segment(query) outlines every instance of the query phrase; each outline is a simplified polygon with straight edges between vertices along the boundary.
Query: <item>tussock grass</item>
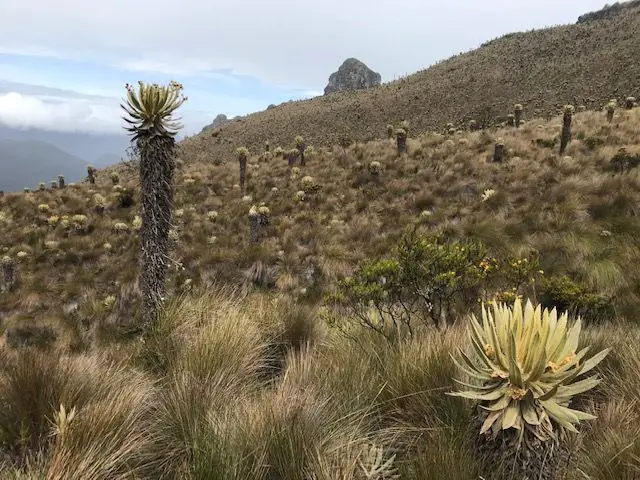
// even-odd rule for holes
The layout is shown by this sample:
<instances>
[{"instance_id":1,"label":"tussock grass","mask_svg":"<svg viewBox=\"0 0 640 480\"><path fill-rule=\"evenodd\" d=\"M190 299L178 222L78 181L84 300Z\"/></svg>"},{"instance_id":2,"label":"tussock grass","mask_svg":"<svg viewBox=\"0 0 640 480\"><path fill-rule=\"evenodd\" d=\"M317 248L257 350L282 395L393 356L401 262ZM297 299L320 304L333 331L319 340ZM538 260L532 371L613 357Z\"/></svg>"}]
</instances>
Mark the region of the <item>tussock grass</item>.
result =
<instances>
[{"instance_id":1,"label":"tussock grass","mask_svg":"<svg viewBox=\"0 0 640 480\"><path fill-rule=\"evenodd\" d=\"M0 477L28 479L179 479L355 479L365 480L370 448L381 448L383 461L394 458L386 475L396 474L403 478L491 478L472 448L474 431L467 401L444 395L453 388L452 377L457 373L449 355L458 347L468 350L466 336L458 326L439 332L423 329L413 337L390 344L374 333L357 327L339 331L321 325L323 316L268 297L225 290L185 296L169 305L158 325L157 335L144 344L130 343L104 352L97 348L70 357L63 352L13 351L1 350L0 393ZM611 356L598 368L606 381L580 402L599 419L585 424L571 444L571 464L562 479L633 479L639 474L640 352L636 347L640 332L627 326L592 326L585 331L582 343L596 349L613 346ZM58 418L61 404L76 414L66 424Z\"/></svg>"},{"instance_id":2,"label":"tussock grass","mask_svg":"<svg viewBox=\"0 0 640 480\"><path fill-rule=\"evenodd\" d=\"M601 370L606 382L596 390L596 397L602 401L593 408L598 418L586 427L584 438L580 439L575 462L576 471L584 478L603 480L608 478L633 479L640 475L640 391L637 387L640 377L640 357L637 346L640 336L637 330L629 331L623 328L595 330L588 331L585 337L585 344L592 344L594 349L605 343L613 346L612 356L605 363Z\"/></svg>"},{"instance_id":3,"label":"tussock grass","mask_svg":"<svg viewBox=\"0 0 640 480\"><path fill-rule=\"evenodd\" d=\"M145 457L145 447L154 443L148 426L153 424L149 409L149 401L154 392L153 382L140 372L121 362L116 363L97 353L90 356L68 357L58 353L45 353L30 350L17 353L3 351L2 370L0 374L0 436L3 452L9 464L29 466L33 463L42 471L43 478L53 479L74 478L130 478L131 474L143 470L148 461ZM77 413L65 432L56 434L55 415L60 409L63 405L68 413L73 410Z\"/></svg>"}]
</instances>

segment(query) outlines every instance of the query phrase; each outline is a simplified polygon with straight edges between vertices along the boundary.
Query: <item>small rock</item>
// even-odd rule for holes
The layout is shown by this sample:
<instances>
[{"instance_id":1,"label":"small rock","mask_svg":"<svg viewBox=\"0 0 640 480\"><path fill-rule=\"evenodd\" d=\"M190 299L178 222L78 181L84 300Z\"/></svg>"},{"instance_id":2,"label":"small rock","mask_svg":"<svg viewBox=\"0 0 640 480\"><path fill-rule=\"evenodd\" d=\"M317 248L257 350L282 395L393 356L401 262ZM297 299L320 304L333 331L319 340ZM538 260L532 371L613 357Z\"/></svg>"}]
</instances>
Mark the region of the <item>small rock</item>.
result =
<instances>
[{"instance_id":1,"label":"small rock","mask_svg":"<svg viewBox=\"0 0 640 480\"><path fill-rule=\"evenodd\" d=\"M68 303L63 306L63 310L64 314L69 315L74 313L78 310L79 306L77 302L72 302Z\"/></svg>"}]
</instances>

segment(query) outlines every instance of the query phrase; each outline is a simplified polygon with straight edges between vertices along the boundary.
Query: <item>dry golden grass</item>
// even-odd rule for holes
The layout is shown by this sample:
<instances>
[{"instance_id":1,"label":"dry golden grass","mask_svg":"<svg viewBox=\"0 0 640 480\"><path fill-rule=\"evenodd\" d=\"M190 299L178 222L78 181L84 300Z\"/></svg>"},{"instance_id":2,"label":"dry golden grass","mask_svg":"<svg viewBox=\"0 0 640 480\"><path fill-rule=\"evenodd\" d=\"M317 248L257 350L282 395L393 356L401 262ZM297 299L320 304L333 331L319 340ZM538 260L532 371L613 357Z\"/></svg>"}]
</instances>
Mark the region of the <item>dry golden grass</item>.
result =
<instances>
[{"instance_id":1,"label":"dry golden grass","mask_svg":"<svg viewBox=\"0 0 640 480\"><path fill-rule=\"evenodd\" d=\"M468 349L466 337L458 327L443 332L425 331L392 345L370 331L354 328L350 340L332 329L308 330L295 342L286 342L292 322L281 319L290 309L285 300L254 294L225 291L200 293L172 302L150 341L74 355L3 351L0 372L0 477L14 479L201 479L205 478L267 480L274 478L296 480L368 479L407 478L477 480L479 474L492 479L473 450L469 403L444 394L454 388L452 377L457 373L448 353L459 346ZM635 479L640 473L640 352L637 348L640 331L628 327L611 326L586 329L581 342L597 350L608 345L614 349L599 369L605 380L593 393L578 399L583 408L598 415L598 419L581 425L581 433L570 440L571 462L559 478L588 480ZM371 447L381 448L384 462L395 457L384 475L365 477ZM65 422L56 415L62 405L76 413Z\"/></svg>"}]
</instances>

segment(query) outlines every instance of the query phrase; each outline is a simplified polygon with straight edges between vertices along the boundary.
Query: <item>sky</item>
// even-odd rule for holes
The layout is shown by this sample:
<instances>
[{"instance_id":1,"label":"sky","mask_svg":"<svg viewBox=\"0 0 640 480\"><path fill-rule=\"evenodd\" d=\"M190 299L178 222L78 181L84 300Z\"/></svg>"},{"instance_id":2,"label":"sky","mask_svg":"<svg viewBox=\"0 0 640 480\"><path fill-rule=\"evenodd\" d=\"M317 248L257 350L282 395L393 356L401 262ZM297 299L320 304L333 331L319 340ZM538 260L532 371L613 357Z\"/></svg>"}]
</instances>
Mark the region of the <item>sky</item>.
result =
<instances>
[{"instance_id":1,"label":"sky","mask_svg":"<svg viewBox=\"0 0 640 480\"><path fill-rule=\"evenodd\" d=\"M527 2L512 0L446 0L405 0L396 5L386 0L113 0L98 2L87 0L0 0L0 121L13 127L101 133L122 133L120 103L125 95L124 84L138 81L167 83L173 79L183 83L188 100L180 109L185 135L196 133L220 112L231 117L265 109L269 104L321 95L331 73L348 57L356 57L381 74L384 82L418 71L454 54L477 48L483 42L511 32L576 22L578 15L604 7L605 0L538 0Z\"/></svg>"}]
</instances>

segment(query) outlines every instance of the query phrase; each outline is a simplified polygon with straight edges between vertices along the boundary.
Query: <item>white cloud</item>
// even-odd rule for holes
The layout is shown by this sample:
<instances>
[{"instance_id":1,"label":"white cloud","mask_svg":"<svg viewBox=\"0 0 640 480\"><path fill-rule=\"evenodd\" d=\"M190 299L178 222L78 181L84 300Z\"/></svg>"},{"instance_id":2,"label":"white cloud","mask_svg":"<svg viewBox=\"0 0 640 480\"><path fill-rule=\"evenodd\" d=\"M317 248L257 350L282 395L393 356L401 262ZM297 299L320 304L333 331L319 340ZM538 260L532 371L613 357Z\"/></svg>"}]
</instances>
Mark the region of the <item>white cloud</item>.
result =
<instances>
[{"instance_id":1,"label":"white cloud","mask_svg":"<svg viewBox=\"0 0 640 480\"><path fill-rule=\"evenodd\" d=\"M65 60L73 58L68 55L63 54L61 51L57 51L47 47L39 45L35 45L3 44L0 48L0 53L8 55L15 55L31 57L41 57Z\"/></svg>"},{"instance_id":2,"label":"white cloud","mask_svg":"<svg viewBox=\"0 0 640 480\"><path fill-rule=\"evenodd\" d=\"M12 91L7 93L0 93L0 124L22 129L35 128L53 131L94 133L99 134L111 133L122 134L124 122L122 120L123 111L120 106L120 98L106 98L84 97L76 92L62 93L25 94ZM205 111L182 109L177 115L184 126L180 134L191 135L200 131L203 126L211 122L215 115ZM240 102L235 106L248 111L261 109L267 107L248 101L245 105ZM233 99L222 97L217 103L231 108L234 104ZM32 90L48 90L32 85Z\"/></svg>"},{"instance_id":3,"label":"white cloud","mask_svg":"<svg viewBox=\"0 0 640 480\"><path fill-rule=\"evenodd\" d=\"M23 128L30 127L63 131L79 131L100 133L122 131L117 106L106 104L92 103L86 100L46 96L42 97L21 94L16 92L10 92L0 96L0 121L12 127Z\"/></svg>"}]
</instances>

